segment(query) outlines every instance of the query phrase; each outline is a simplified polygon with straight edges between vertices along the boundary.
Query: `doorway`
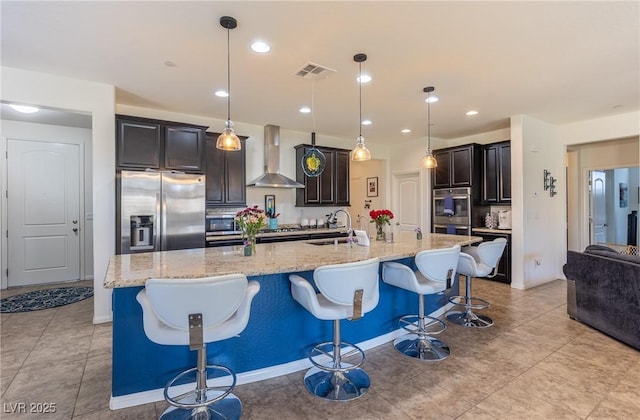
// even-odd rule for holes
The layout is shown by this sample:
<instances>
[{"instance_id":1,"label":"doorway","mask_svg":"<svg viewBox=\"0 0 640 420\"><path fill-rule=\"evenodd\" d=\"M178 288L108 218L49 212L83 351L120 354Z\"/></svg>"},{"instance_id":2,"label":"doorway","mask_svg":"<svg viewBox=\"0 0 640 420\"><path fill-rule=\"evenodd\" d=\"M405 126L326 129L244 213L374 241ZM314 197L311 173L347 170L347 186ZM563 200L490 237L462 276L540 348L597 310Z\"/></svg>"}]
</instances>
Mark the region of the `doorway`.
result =
<instances>
[{"instance_id":1,"label":"doorway","mask_svg":"<svg viewBox=\"0 0 640 420\"><path fill-rule=\"evenodd\" d=\"M6 152L0 172L1 195L0 204L2 219L0 246L2 288L93 279L93 245L91 168L86 165L86 157L91 155L91 115L58 109L42 108L35 114L13 115L5 103L0 103L3 130L0 134L0 150Z\"/></svg>"},{"instance_id":2,"label":"doorway","mask_svg":"<svg viewBox=\"0 0 640 420\"><path fill-rule=\"evenodd\" d=\"M9 193L7 201L8 213L8 268L7 278L9 287L80 280L80 216L80 146L73 144L7 139L7 189Z\"/></svg>"},{"instance_id":3,"label":"doorway","mask_svg":"<svg viewBox=\"0 0 640 420\"><path fill-rule=\"evenodd\" d=\"M601 170L595 170L589 171L589 179L590 191L589 198L590 244L633 245L637 245L638 234L637 217L639 202L638 198L640 179L639 167L626 167Z\"/></svg>"}]
</instances>

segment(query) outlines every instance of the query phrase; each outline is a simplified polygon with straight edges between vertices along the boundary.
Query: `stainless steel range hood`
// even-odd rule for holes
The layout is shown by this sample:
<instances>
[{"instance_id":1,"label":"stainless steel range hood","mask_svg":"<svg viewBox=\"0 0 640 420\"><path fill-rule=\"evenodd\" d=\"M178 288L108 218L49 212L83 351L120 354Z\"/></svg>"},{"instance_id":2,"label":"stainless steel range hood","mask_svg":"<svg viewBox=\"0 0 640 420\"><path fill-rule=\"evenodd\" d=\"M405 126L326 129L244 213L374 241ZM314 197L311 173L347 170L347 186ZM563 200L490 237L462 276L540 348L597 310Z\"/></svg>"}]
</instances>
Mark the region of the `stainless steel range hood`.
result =
<instances>
[{"instance_id":1,"label":"stainless steel range hood","mask_svg":"<svg viewBox=\"0 0 640 420\"><path fill-rule=\"evenodd\" d=\"M246 185L250 187L290 188L304 188L305 186L279 173L280 151L279 143L280 141L279 135L280 127L273 125L266 125L264 128L264 160L265 164L264 169L265 173Z\"/></svg>"}]
</instances>

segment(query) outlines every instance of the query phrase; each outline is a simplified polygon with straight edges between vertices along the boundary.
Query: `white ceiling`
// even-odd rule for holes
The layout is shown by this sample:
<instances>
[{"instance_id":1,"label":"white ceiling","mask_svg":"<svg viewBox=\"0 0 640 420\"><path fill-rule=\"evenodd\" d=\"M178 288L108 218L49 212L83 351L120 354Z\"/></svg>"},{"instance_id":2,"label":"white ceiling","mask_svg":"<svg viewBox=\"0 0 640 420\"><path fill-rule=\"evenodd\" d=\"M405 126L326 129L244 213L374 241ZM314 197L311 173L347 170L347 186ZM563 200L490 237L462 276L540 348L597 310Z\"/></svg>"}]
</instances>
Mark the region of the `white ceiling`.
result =
<instances>
[{"instance_id":1,"label":"white ceiling","mask_svg":"<svg viewBox=\"0 0 640 420\"><path fill-rule=\"evenodd\" d=\"M273 124L298 131L312 131L312 115L297 112L302 105L311 105L312 82L294 77L294 73L309 61L337 70L335 74L314 83L315 130L321 134L355 139L358 134L358 86L355 80L358 70L352 55L363 52L369 56L362 69L374 79L362 88L362 116L374 122L362 130L367 142L391 143L400 137L424 138L426 134L426 105L422 88L432 84L441 100L431 106L432 137L451 138L507 127L511 115L524 114L552 123L564 123L640 110L640 10L638 1L603 2L417 2L384 1L370 2L175 1L171 2L42 2L2 0L1 5L2 65L112 84L117 87L117 103L226 119L226 100L211 95L214 90L226 87L226 32L217 21L225 14L237 18L239 27L231 31L231 117L236 123ZM271 53L261 56L249 50L249 44L258 37L272 44ZM481 112L476 118L463 115L470 108ZM400 134L402 127L414 130L410 135Z\"/></svg>"}]
</instances>

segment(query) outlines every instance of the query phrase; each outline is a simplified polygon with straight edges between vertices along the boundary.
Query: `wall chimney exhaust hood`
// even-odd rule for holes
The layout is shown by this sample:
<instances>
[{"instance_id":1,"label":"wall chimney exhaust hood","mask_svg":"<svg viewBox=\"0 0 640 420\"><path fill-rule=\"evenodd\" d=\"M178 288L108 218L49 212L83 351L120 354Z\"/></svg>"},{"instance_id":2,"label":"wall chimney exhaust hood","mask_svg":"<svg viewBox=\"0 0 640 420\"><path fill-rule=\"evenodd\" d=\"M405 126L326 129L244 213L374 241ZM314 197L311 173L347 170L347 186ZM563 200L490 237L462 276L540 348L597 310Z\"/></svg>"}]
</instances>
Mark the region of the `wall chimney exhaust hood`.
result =
<instances>
[{"instance_id":1,"label":"wall chimney exhaust hood","mask_svg":"<svg viewBox=\"0 0 640 420\"><path fill-rule=\"evenodd\" d=\"M264 163L265 161L264 170L265 173L246 185L250 187L288 188L306 188L303 184L297 182L279 173L280 151L279 145L280 141L279 133L281 127L273 125L266 125L264 128Z\"/></svg>"}]
</instances>

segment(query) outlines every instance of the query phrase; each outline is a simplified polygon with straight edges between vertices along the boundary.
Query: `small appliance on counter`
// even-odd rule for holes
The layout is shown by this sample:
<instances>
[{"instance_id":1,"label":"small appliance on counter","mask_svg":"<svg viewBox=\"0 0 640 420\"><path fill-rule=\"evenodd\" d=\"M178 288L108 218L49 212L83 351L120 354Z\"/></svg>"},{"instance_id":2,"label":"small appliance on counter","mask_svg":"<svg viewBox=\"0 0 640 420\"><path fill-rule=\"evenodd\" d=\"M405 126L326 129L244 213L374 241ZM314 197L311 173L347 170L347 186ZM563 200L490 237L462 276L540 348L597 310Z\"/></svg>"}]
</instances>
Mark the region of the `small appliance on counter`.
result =
<instances>
[{"instance_id":1,"label":"small appliance on counter","mask_svg":"<svg viewBox=\"0 0 640 420\"><path fill-rule=\"evenodd\" d=\"M511 210L502 210L498 212L498 229L511 229L512 221L511 214Z\"/></svg>"},{"instance_id":2,"label":"small appliance on counter","mask_svg":"<svg viewBox=\"0 0 640 420\"><path fill-rule=\"evenodd\" d=\"M499 223L498 218L498 214L494 212L487 212L485 216L485 227L491 229L495 229L497 228Z\"/></svg>"}]
</instances>

